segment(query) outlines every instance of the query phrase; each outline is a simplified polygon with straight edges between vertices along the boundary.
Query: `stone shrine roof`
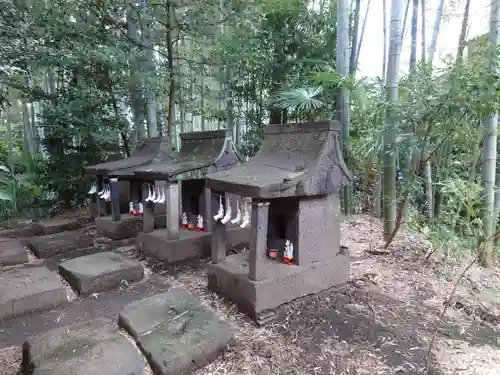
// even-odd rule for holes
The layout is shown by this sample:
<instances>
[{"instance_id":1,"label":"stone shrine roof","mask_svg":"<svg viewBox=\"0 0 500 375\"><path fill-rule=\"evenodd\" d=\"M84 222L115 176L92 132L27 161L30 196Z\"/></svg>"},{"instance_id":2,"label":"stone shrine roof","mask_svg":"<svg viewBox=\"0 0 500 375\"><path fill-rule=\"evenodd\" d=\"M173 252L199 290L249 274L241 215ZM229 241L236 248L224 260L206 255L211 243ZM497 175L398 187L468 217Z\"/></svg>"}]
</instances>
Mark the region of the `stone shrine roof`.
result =
<instances>
[{"instance_id":1,"label":"stone shrine roof","mask_svg":"<svg viewBox=\"0 0 500 375\"><path fill-rule=\"evenodd\" d=\"M178 153L168 155L166 154L158 157L150 164L134 169L134 172L137 177L148 180L179 180L204 178L205 174L215 171L231 168L242 161L237 152L231 139L231 132L225 129L223 130L180 133L181 143L181 147Z\"/></svg>"},{"instance_id":2,"label":"stone shrine roof","mask_svg":"<svg viewBox=\"0 0 500 375\"><path fill-rule=\"evenodd\" d=\"M206 186L216 191L226 192L253 198L270 198L319 195L339 192L340 188L348 183L351 179L351 175L346 166L341 153L339 140L340 124L336 121L301 123L270 125L264 128L264 137L262 145L257 154L248 162L229 170L210 174L206 176Z\"/></svg>"},{"instance_id":3,"label":"stone shrine roof","mask_svg":"<svg viewBox=\"0 0 500 375\"><path fill-rule=\"evenodd\" d=\"M162 136L146 138L144 141L139 144L130 157L124 159L102 163L87 167L86 170L97 175L123 177L134 177L133 170L138 167L151 163L154 159L160 155L170 155L174 154L170 150L169 141L168 137Z\"/></svg>"}]
</instances>

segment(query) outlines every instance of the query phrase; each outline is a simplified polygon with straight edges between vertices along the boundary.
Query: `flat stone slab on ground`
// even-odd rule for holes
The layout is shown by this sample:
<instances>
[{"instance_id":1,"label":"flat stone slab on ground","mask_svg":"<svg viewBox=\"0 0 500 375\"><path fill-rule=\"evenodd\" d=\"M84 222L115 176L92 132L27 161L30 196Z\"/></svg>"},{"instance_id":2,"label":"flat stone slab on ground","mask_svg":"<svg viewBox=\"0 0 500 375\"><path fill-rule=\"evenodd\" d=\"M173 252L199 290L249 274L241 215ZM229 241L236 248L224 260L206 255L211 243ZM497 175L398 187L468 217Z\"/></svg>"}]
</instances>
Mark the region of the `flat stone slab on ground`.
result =
<instances>
[{"instance_id":1,"label":"flat stone slab on ground","mask_svg":"<svg viewBox=\"0 0 500 375\"><path fill-rule=\"evenodd\" d=\"M50 218L44 219L39 221L36 225L38 233L42 235L48 235L57 233L65 231L70 231L78 229L82 226L80 221L75 218Z\"/></svg>"},{"instance_id":2,"label":"flat stone slab on ground","mask_svg":"<svg viewBox=\"0 0 500 375\"><path fill-rule=\"evenodd\" d=\"M113 221L111 216L107 216L97 217L95 220L95 224L98 230L105 236L110 238L114 240L119 240L127 238L134 237L142 230L142 216L134 216L127 214L121 214L121 221Z\"/></svg>"},{"instance_id":3,"label":"flat stone slab on ground","mask_svg":"<svg viewBox=\"0 0 500 375\"><path fill-rule=\"evenodd\" d=\"M75 325L57 328L45 333L28 339L23 346L23 361L29 369L28 373L36 375L141 375L145 370L147 365L132 342L120 333L113 321L105 318L96 318L96 319Z\"/></svg>"},{"instance_id":4,"label":"flat stone slab on ground","mask_svg":"<svg viewBox=\"0 0 500 375\"><path fill-rule=\"evenodd\" d=\"M66 290L57 273L50 271L43 266L23 265L25 266L16 266L0 271L0 321L10 319L28 313L41 310L51 309L60 305L67 301Z\"/></svg>"},{"instance_id":5,"label":"flat stone slab on ground","mask_svg":"<svg viewBox=\"0 0 500 375\"><path fill-rule=\"evenodd\" d=\"M59 272L80 295L87 295L114 288L119 285L122 281L131 282L137 281L142 279L144 272L142 265L138 262L128 259L124 256L118 253L112 252L101 252L72 259L62 262L59 266Z\"/></svg>"},{"instance_id":6,"label":"flat stone slab on ground","mask_svg":"<svg viewBox=\"0 0 500 375\"><path fill-rule=\"evenodd\" d=\"M147 358L155 374L160 375L180 375L189 374L215 360L219 354L234 338L233 329L227 324L223 322L212 312L206 309L197 298L180 289L174 290L143 299L127 305L119 315L119 324L132 335Z\"/></svg>"},{"instance_id":7,"label":"flat stone slab on ground","mask_svg":"<svg viewBox=\"0 0 500 375\"><path fill-rule=\"evenodd\" d=\"M25 239L26 244L35 254L38 258L46 258L67 251L72 251L78 249L91 247L94 245L92 237L80 231L68 231L53 234Z\"/></svg>"},{"instance_id":8,"label":"flat stone slab on ground","mask_svg":"<svg viewBox=\"0 0 500 375\"><path fill-rule=\"evenodd\" d=\"M25 248L19 240L7 238L8 239L0 239L0 266L8 266L26 263L29 261L27 250Z\"/></svg>"}]
</instances>

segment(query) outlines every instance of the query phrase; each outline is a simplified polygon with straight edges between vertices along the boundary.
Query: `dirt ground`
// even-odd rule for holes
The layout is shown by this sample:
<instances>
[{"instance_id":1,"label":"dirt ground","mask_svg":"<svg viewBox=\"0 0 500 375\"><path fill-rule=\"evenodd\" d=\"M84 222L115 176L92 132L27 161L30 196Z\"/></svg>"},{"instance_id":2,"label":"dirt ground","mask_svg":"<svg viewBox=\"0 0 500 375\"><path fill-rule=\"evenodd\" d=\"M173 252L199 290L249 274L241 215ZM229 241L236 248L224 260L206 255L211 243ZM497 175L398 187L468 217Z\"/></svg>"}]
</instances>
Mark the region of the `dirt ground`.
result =
<instances>
[{"instance_id":1,"label":"dirt ground","mask_svg":"<svg viewBox=\"0 0 500 375\"><path fill-rule=\"evenodd\" d=\"M445 261L434 254L426 261L430 246L421 235L407 232L398 235L388 255L370 255L369 251L381 249L381 223L370 217L358 215L346 220L342 226L342 244L348 247L352 255L351 280L348 285L298 300L284 308L286 315L283 321L263 328L258 328L231 304L207 290L203 266L184 266L168 270L168 274L174 274L172 282L186 287L225 319L239 328L240 333L236 344L215 362L196 373L196 375L231 374L237 375L316 374L342 375L347 374L416 374L425 372L429 342L438 324L439 329L431 354L431 374L454 375L458 374L483 375L500 374L500 332L496 329L500 318L500 295L496 286L500 286L500 270L483 270L474 266L459 286L455 297L442 321L439 317L458 277L469 261Z\"/></svg>"},{"instance_id":2,"label":"dirt ground","mask_svg":"<svg viewBox=\"0 0 500 375\"><path fill-rule=\"evenodd\" d=\"M205 261L166 268L150 261L147 273L160 275L173 286L183 286L236 328L239 333L236 343L213 363L198 371L196 375L228 374L241 375L327 374L331 375L358 374L424 374L426 365L429 343L437 327L438 331L431 353L431 374L453 375L457 374L484 375L500 374L500 332L497 328L500 318L500 273L499 269L487 270L474 266L462 281L444 318L438 319L459 275L470 261L444 260L435 253L426 261L430 246L422 235L405 231L398 235L388 255L371 255L382 246L380 222L367 216L357 215L346 220L342 225L342 244L351 251L351 279L348 285L303 298L285 306L283 320L269 326L258 328L232 304L208 290L204 268ZM0 375L18 375L20 355L18 348L8 348L0 352Z\"/></svg>"}]
</instances>

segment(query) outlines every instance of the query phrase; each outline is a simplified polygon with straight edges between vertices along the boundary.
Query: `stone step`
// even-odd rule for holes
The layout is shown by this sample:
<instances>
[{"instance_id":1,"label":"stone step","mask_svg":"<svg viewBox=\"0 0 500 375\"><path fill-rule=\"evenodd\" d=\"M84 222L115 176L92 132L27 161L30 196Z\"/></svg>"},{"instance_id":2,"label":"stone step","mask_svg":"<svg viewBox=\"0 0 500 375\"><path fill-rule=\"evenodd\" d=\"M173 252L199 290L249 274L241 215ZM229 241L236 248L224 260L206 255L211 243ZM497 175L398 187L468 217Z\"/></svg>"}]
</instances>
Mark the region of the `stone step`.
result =
<instances>
[{"instance_id":1,"label":"stone step","mask_svg":"<svg viewBox=\"0 0 500 375\"><path fill-rule=\"evenodd\" d=\"M50 218L41 220L35 224L36 233L40 235L48 235L62 232L67 231L71 231L79 229L86 224L93 222L93 218L89 216L88 217L68 218Z\"/></svg>"},{"instance_id":2,"label":"stone step","mask_svg":"<svg viewBox=\"0 0 500 375\"><path fill-rule=\"evenodd\" d=\"M91 321L54 329L44 334L29 338L23 345L23 352L24 374L35 375L89 375L141 375L145 373L147 366L139 351L131 341L119 332L118 328L112 320L104 318L98 318Z\"/></svg>"},{"instance_id":3,"label":"stone step","mask_svg":"<svg viewBox=\"0 0 500 375\"><path fill-rule=\"evenodd\" d=\"M111 216L105 216L99 217L95 219L95 224L100 233L109 238L115 240L120 240L128 238L135 237L142 229L142 216L134 216L127 214L121 214L121 221L113 221Z\"/></svg>"},{"instance_id":4,"label":"stone step","mask_svg":"<svg viewBox=\"0 0 500 375\"><path fill-rule=\"evenodd\" d=\"M129 283L141 280L144 273L144 269L140 263L129 259L121 254L113 252L101 252L72 259L62 262L59 266L59 272L78 293L83 296L111 289L116 287L122 283Z\"/></svg>"},{"instance_id":5,"label":"stone step","mask_svg":"<svg viewBox=\"0 0 500 375\"><path fill-rule=\"evenodd\" d=\"M27 249L22 245L20 241L15 239L9 238L0 238L0 266L10 266L19 264L28 263L29 259Z\"/></svg>"},{"instance_id":6,"label":"stone step","mask_svg":"<svg viewBox=\"0 0 500 375\"><path fill-rule=\"evenodd\" d=\"M77 298L56 308L32 313L9 320L0 322L0 347L14 345L21 346L27 337L38 335L59 327L89 321L99 317L105 317L114 320L126 305L149 296L165 292L171 288L168 277L154 274L138 283L132 284L130 288L111 289L93 296Z\"/></svg>"},{"instance_id":7,"label":"stone step","mask_svg":"<svg viewBox=\"0 0 500 375\"><path fill-rule=\"evenodd\" d=\"M24 240L25 245L34 252L37 257L42 258L50 257L60 253L72 251L78 249L88 248L94 246L93 238L89 235L81 231L67 231L48 235L28 238Z\"/></svg>"},{"instance_id":8,"label":"stone step","mask_svg":"<svg viewBox=\"0 0 500 375\"><path fill-rule=\"evenodd\" d=\"M156 375L171 375L190 374L214 361L218 356L235 337L234 330L227 324L221 321L215 314L204 307L198 299L181 289L175 289L170 291L140 300L127 305L119 315L119 323L136 341L139 347L144 353Z\"/></svg>"},{"instance_id":9,"label":"stone step","mask_svg":"<svg viewBox=\"0 0 500 375\"><path fill-rule=\"evenodd\" d=\"M60 279L57 273L49 271L46 267L38 265L25 265L21 266L15 266L6 268L1 271L0 282L0 321L14 318L21 315L41 310L47 310L55 307L67 302L66 288Z\"/></svg>"}]
</instances>

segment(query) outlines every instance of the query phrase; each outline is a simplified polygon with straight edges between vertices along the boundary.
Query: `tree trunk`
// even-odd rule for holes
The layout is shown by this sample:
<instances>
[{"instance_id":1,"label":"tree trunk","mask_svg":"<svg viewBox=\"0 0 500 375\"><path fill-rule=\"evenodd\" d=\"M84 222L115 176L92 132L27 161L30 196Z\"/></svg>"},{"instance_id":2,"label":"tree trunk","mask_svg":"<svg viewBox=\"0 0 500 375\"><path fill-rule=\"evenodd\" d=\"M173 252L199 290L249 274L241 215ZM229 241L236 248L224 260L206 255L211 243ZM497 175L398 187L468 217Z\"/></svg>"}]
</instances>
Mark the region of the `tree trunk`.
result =
<instances>
[{"instance_id":1,"label":"tree trunk","mask_svg":"<svg viewBox=\"0 0 500 375\"><path fill-rule=\"evenodd\" d=\"M431 43L428 53L428 62L431 66L432 65L437 46L437 41L439 33L440 25L443 13L445 0L440 0L440 2L436 12L436 16L434 24L432 36Z\"/></svg>"},{"instance_id":2,"label":"tree trunk","mask_svg":"<svg viewBox=\"0 0 500 375\"><path fill-rule=\"evenodd\" d=\"M179 111L180 125L179 130L182 134L185 130L186 117L185 102L185 89L183 79L184 73L184 69L179 59L176 65L176 69L178 76L177 82L178 86L177 91L178 89L179 105ZM177 42L177 46L176 51L179 56L186 56L186 50L185 41L182 39Z\"/></svg>"},{"instance_id":3,"label":"tree trunk","mask_svg":"<svg viewBox=\"0 0 500 375\"><path fill-rule=\"evenodd\" d=\"M405 12L404 15L402 27L402 32L401 36L402 42L403 43L405 35L406 35L406 27L409 10L410 2L411 4L412 0L406 0Z\"/></svg>"},{"instance_id":4,"label":"tree trunk","mask_svg":"<svg viewBox=\"0 0 500 375\"><path fill-rule=\"evenodd\" d=\"M357 68L356 52L357 52L359 40L359 33L360 13L361 0L355 0L354 23L353 29L352 42L350 54L349 73L350 75L354 76L356 72Z\"/></svg>"},{"instance_id":5,"label":"tree trunk","mask_svg":"<svg viewBox=\"0 0 500 375\"><path fill-rule=\"evenodd\" d=\"M426 27L425 0L421 0L421 46L422 44L421 59L422 63L426 63Z\"/></svg>"},{"instance_id":6,"label":"tree trunk","mask_svg":"<svg viewBox=\"0 0 500 375\"><path fill-rule=\"evenodd\" d=\"M362 44L364 37L365 30L370 8L371 0L368 0L366 10L365 17L363 21L362 29L361 30L361 34L358 43L355 60L356 62L359 61L360 53Z\"/></svg>"},{"instance_id":7,"label":"tree trunk","mask_svg":"<svg viewBox=\"0 0 500 375\"><path fill-rule=\"evenodd\" d=\"M169 72L169 91L167 111L167 127L166 131L169 139L170 147L174 146L173 145L173 136L174 138L173 129L174 110L175 88L175 78L173 54L173 49L174 49L172 37L172 27L173 29L172 21L173 17L172 12L172 6L169 0L167 0L166 5L168 21L168 27L166 31L167 47L167 61Z\"/></svg>"},{"instance_id":8,"label":"tree trunk","mask_svg":"<svg viewBox=\"0 0 500 375\"><path fill-rule=\"evenodd\" d=\"M386 80L387 60L387 7L386 0L383 0L383 63L382 76L382 80L385 84Z\"/></svg>"},{"instance_id":9,"label":"tree trunk","mask_svg":"<svg viewBox=\"0 0 500 375\"><path fill-rule=\"evenodd\" d=\"M411 42L410 59L409 63L410 67L410 72L414 71L416 67L417 45L418 20L418 0L413 0L412 18L411 29Z\"/></svg>"},{"instance_id":10,"label":"tree trunk","mask_svg":"<svg viewBox=\"0 0 500 375\"><path fill-rule=\"evenodd\" d=\"M494 231L494 217L495 210L494 203L496 163L497 151L497 137L498 113L490 113L485 120L485 132L483 147L483 156L484 164L483 168L484 192L484 215L483 219L484 229L484 236L487 241L484 247L480 247L479 260L484 267L493 267L493 255L494 239L492 238ZM492 0L490 14L489 53L489 63L492 74L497 74L497 57L496 48L499 43L500 11L500 0Z\"/></svg>"},{"instance_id":11,"label":"tree trunk","mask_svg":"<svg viewBox=\"0 0 500 375\"><path fill-rule=\"evenodd\" d=\"M349 0L339 0L337 4L337 47L336 52L337 72L343 77L348 77L349 73ZM349 164L349 157L348 153L349 145L349 123L350 119L349 94L348 89L343 86L340 89L337 104L341 129L342 147L347 164ZM344 188L343 202L345 215L350 214L351 186L349 185Z\"/></svg>"},{"instance_id":12,"label":"tree trunk","mask_svg":"<svg viewBox=\"0 0 500 375\"><path fill-rule=\"evenodd\" d=\"M383 188L384 232L384 238L388 241L395 228L396 216L396 150L397 114L389 105L386 115L386 120L387 124L383 139L384 147ZM387 99L389 103L398 103L398 97L399 73L400 65L402 22L403 1L392 1L391 11L389 51L386 88Z\"/></svg>"},{"instance_id":13,"label":"tree trunk","mask_svg":"<svg viewBox=\"0 0 500 375\"><path fill-rule=\"evenodd\" d=\"M131 62L132 68L130 73L131 79L130 89L131 107L135 129L135 133L137 140L141 140L145 138L146 134L144 126L144 103L140 93L140 78L137 73L139 69L137 58L133 57ZM135 10L132 5L131 5L127 13L127 37L136 43L140 43Z\"/></svg>"},{"instance_id":14,"label":"tree trunk","mask_svg":"<svg viewBox=\"0 0 500 375\"><path fill-rule=\"evenodd\" d=\"M458 47L457 52L457 61L461 61L463 57L464 52L466 45L466 41L467 31L469 20L469 16L470 6L471 0L466 0L462 22L461 30L460 34Z\"/></svg>"},{"instance_id":15,"label":"tree trunk","mask_svg":"<svg viewBox=\"0 0 500 375\"><path fill-rule=\"evenodd\" d=\"M146 21L144 26L143 43L146 47L145 54L145 58L147 73L149 76L149 82L152 81L156 74L156 65L153 52L156 39L156 29L151 14L151 9L146 9L145 14ZM154 87L154 84L148 84L146 87L146 103L147 125L148 137L156 137L158 134L157 111L156 99Z\"/></svg>"}]
</instances>

